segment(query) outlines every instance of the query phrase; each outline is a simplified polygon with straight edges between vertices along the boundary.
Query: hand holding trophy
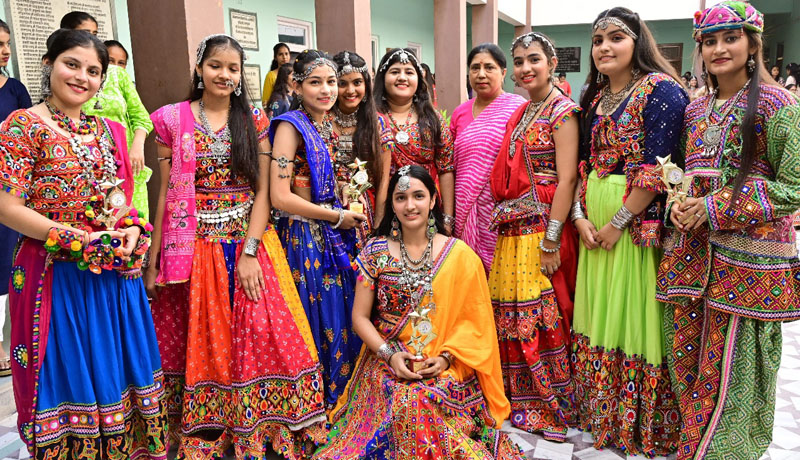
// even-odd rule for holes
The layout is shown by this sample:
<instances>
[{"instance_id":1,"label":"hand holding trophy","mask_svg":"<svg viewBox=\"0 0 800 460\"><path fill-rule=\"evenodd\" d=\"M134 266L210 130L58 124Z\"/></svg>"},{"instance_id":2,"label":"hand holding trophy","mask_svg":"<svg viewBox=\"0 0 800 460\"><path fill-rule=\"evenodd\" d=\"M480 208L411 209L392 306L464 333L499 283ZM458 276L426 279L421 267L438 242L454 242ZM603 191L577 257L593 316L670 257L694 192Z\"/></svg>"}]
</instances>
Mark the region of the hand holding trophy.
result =
<instances>
[{"instance_id":1,"label":"hand holding trophy","mask_svg":"<svg viewBox=\"0 0 800 460\"><path fill-rule=\"evenodd\" d=\"M368 189L373 185L369 181L368 173L365 168L366 162L359 159L360 158L355 158L355 160L347 166L354 172L352 173L347 193L349 201L348 210L361 214L364 214L364 205L359 201L359 197Z\"/></svg>"},{"instance_id":2,"label":"hand holding trophy","mask_svg":"<svg viewBox=\"0 0 800 460\"><path fill-rule=\"evenodd\" d=\"M667 201L667 205L675 202L682 203L685 201L691 181L690 177L686 176L683 170L671 161L671 154L664 157L657 157L658 164L655 171L660 171L661 175L661 179L667 188L668 197Z\"/></svg>"}]
</instances>

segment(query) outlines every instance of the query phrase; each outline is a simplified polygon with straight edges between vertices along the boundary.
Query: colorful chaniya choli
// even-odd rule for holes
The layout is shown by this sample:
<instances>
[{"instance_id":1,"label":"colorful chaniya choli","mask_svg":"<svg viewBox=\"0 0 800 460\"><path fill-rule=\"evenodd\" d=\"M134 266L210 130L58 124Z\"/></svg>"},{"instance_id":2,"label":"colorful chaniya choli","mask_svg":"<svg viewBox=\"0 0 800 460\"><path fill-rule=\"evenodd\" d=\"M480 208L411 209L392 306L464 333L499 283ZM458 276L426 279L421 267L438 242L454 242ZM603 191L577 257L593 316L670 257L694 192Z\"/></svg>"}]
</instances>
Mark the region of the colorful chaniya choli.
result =
<instances>
[{"instance_id":1,"label":"colorful chaniya choli","mask_svg":"<svg viewBox=\"0 0 800 460\"><path fill-rule=\"evenodd\" d=\"M333 424L328 444L318 450L313 458L346 460L363 459L424 460L443 459L523 459L523 453L499 428L509 412L509 404L503 393L500 364L485 273L480 259L466 244L451 237L433 262L433 288L436 311L430 315L436 338L423 349L425 356L437 356L446 351L453 355L452 366L435 378L416 381L399 380L388 365L364 346L351 382L331 415ZM400 261L389 252L387 239L380 237L369 241L357 260L361 270L361 279L377 291L372 322L386 341L404 351L411 336L410 312L414 311L411 297L400 283Z\"/></svg>"},{"instance_id":2,"label":"colorful chaniya choli","mask_svg":"<svg viewBox=\"0 0 800 460\"><path fill-rule=\"evenodd\" d=\"M261 299L255 302L248 299L236 275L236 265L243 249L255 193L246 179L232 174L230 147L221 155L212 150L214 139L193 119L189 102L163 107L153 114L158 143L173 150L170 190L188 182L193 210L179 197L168 196L163 229L165 243L184 247L190 258L182 261L171 256L163 245L158 283L164 285L152 307L162 354L171 371L170 412L176 429L183 437L180 453L194 460L196 450L223 451L227 441L234 443L236 458L262 458L270 447L290 459L302 458L311 453L312 445L324 439L325 434L321 368L305 315L275 230L268 225L256 254L266 283ZM266 138L269 121L258 108L252 110L258 140ZM215 446L205 446L196 436L204 430L223 430ZM182 262L185 279L175 273ZM176 234L186 236L184 240L176 240Z\"/></svg>"},{"instance_id":3,"label":"colorful chaniya choli","mask_svg":"<svg viewBox=\"0 0 800 460\"><path fill-rule=\"evenodd\" d=\"M427 134L421 134L419 122L414 122L403 126L402 130L385 114L379 114L378 119L380 127L380 137L381 143L387 146L392 151L392 173L403 166L416 164L425 167L438 184L438 175L455 172L454 157L453 136L444 118L439 114L441 134L439 141L439 147L435 146L434 140ZM405 135L400 135L398 141L398 134L401 130Z\"/></svg>"},{"instance_id":4,"label":"colorful chaniya choli","mask_svg":"<svg viewBox=\"0 0 800 460\"><path fill-rule=\"evenodd\" d=\"M580 244L573 319L572 361L579 426L593 435L595 447L616 446L633 455L667 455L677 447L680 422L676 398L671 386L662 328L664 306L655 300L655 277L660 259L664 195L665 189L656 166L658 157L678 155L684 108L689 102L684 91L670 76L651 72L637 84L628 98L611 114L597 115L594 109L584 116L591 117L591 142L581 147L582 201L589 220L598 230L607 224L623 204L634 187L657 194L657 198L635 219L609 252L601 248L589 250ZM592 105L597 106L599 94Z\"/></svg>"},{"instance_id":5,"label":"colorful chaniya choli","mask_svg":"<svg viewBox=\"0 0 800 460\"><path fill-rule=\"evenodd\" d=\"M757 154L750 174L744 183L736 204L732 204L732 183L741 165L742 135L739 124L747 109L747 91L738 102L732 98L706 116L709 95L694 101L686 111L684 132L686 173L691 179L688 196L704 197L708 223L695 230L683 233L674 230L667 242L657 278L657 297L668 303L664 325L670 357L670 366L683 422L678 453L678 459L697 459L760 458L771 442L776 396L776 380L782 351L781 322L800 319L800 265L791 215L800 207L800 106L794 96L782 89L762 84L755 127ZM710 124L723 126L722 146L717 152L703 141Z\"/></svg>"},{"instance_id":6,"label":"colorful chaniya choli","mask_svg":"<svg viewBox=\"0 0 800 460\"><path fill-rule=\"evenodd\" d=\"M19 431L34 459L76 458L85 459L167 459L166 439L167 423L161 367L153 322L139 267L112 267L95 259L88 267L80 252L80 241L64 245L69 234L51 230L47 243L31 238L23 238L14 262L9 300L12 324L11 351L14 389ZM0 185L6 192L24 199L28 208L57 222L90 232L106 229L95 220L93 203L103 202L96 189L86 177L79 155L71 146L69 138L53 130L34 112L26 109L13 112L0 127ZM92 162L98 166L91 171L97 183L103 181L105 162L97 139L104 138L114 151L117 178L121 179L127 205L131 203L133 185L123 126L110 121L97 119L99 137L86 144ZM130 219L124 219L117 224L122 227L131 224Z\"/></svg>"},{"instance_id":7,"label":"colorful chaniya choli","mask_svg":"<svg viewBox=\"0 0 800 460\"><path fill-rule=\"evenodd\" d=\"M355 284L355 272L352 260L356 239L356 230L335 229L329 221L310 219L280 211L277 226L280 239L311 329L311 333L322 363L326 405L333 406L349 381L362 341L353 331L351 318ZM286 113L274 119L270 127L270 136L273 141L277 124L283 122L291 123L303 139L297 151L291 178L293 187L310 189L312 202L333 209L341 208L335 177L334 162L336 156L335 139L323 139L304 112L295 110Z\"/></svg>"},{"instance_id":8,"label":"colorful chaniya choli","mask_svg":"<svg viewBox=\"0 0 800 460\"><path fill-rule=\"evenodd\" d=\"M529 103L519 107L511 116L501 148L490 178L491 192L497 203L493 213L492 227L499 233L489 277L489 283L499 341L506 394L511 402L511 424L530 432L542 432L546 439L565 441L568 426L575 421L574 388L570 366L570 336L577 265L577 235L571 223L565 223L561 238L559 256L562 263L554 275L548 276L540 271L541 252L539 246L547 228L552 200L558 184L556 169L556 152L553 134L564 122L579 112L579 107L566 96L558 95L549 102L518 138L512 140L512 132L522 122Z\"/></svg>"}]
</instances>

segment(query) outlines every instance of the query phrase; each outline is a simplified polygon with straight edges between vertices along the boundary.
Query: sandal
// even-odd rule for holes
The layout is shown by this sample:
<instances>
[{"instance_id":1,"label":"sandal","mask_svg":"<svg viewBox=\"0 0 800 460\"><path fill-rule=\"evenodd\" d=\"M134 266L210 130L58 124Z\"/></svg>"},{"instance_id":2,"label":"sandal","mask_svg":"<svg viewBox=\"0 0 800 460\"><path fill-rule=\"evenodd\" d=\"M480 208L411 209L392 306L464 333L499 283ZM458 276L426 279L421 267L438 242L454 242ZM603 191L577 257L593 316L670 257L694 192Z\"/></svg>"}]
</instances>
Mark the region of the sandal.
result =
<instances>
[{"instance_id":1,"label":"sandal","mask_svg":"<svg viewBox=\"0 0 800 460\"><path fill-rule=\"evenodd\" d=\"M0 377L4 377L9 376L12 374L11 366L11 362L9 357L8 357L3 360L0 360Z\"/></svg>"}]
</instances>

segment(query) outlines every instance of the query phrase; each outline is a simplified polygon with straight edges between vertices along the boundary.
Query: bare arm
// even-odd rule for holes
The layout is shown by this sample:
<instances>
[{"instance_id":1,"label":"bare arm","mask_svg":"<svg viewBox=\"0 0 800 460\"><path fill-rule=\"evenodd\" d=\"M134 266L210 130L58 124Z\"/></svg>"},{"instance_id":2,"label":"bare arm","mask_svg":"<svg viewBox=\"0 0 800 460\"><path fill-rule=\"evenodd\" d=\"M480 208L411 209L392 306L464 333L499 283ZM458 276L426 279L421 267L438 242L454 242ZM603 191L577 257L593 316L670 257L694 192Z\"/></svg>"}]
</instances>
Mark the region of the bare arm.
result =
<instances>
[{"instance_id":1,"label":"bare arm","mask_svg":"<svg viewBox=\"0 0 800 460\"><path fill-rule=\"evenodd\" d=\"M452 172L448 172L440 175L439 178L440 191L442 196L442 200L443 210L446 215L453 216L455 212L454 173Z\"/></svg>"},{"instance_id":2,"label":"bare arm","mask_svg":"<svg viewBox=\"0 0 800 460\"><path fill-rule=\"evenodd\" d=\"M153 220L153 228L149 261L149 265L144 275L145 287L149 297L156 298L157 294L155 283L159 269L157 268L159 263L162 237L163 233L163 219L165 211L165 203L171 167L171 160L165 159L173 157L171 148L159 145L157 147L157 155L159 159L160 180L159 189L158 201L155 214Z\"/></svg>"},{"instance_id":3,"label":"bare arm","mask_svg":"<svg viewBox=\"0 0 800 460\"><path fill-rule=\"evenodd\" d=\"M0 222L12 229L28 237L43 241L46 240L50 229L54 227L64 229L71 230L77 233L84 233L80 231L54 221L25 206L25 199L11 194L1 189L0 190Z\"/></svg>"}]
</instances>

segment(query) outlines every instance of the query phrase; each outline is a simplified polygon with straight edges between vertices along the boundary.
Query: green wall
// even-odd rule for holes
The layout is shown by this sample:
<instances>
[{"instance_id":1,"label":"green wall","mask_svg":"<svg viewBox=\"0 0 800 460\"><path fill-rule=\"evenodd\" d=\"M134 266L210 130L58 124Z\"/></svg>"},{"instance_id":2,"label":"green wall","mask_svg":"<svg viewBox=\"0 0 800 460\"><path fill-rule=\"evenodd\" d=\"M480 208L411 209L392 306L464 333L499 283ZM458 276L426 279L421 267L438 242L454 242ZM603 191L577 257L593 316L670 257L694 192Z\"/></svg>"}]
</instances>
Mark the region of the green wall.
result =
<instances>
[{"instance_id":1,"label":"green wall","mask_svg":"<svg viewBox=\"0 0 800 460\"><path fill-rule=\"evenodd\" d=\"M371 0L372 35L379 36L379 61L387 48L406 47L409 41L422 44L422 61L428 64L435 74L433 0L404 0L400 2L393 0Z\"/></svg>"}]
</instances>

